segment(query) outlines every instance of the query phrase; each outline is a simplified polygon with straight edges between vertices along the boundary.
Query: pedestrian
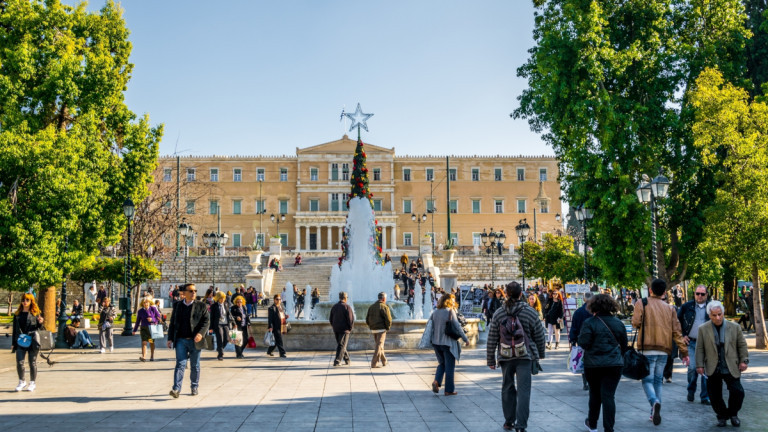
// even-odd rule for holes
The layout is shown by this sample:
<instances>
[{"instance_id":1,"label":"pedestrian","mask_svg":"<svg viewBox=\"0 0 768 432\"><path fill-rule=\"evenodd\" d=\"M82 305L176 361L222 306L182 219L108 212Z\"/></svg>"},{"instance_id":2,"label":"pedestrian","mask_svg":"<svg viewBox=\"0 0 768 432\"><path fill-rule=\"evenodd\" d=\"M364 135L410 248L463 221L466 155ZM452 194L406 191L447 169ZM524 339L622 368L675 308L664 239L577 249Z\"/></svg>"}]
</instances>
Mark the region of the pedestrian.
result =
<instances>
[{"instance_id":1,"label":"pedestrian","mask_svg":"<svg viewBox=\"0 0 768 432\"><path fill-rule=\"evenodd\" d=\"M89 288L86 292L86 307L87 305L86 311L89 312L96 313L96 302L97 290L94 282Z\"/></svg>"},{"instance_id":2,"label":"pedestrian","mask_svg":"<svg viewBox=\"0 0 768 432\"><path fill-rule=\"evenodd\" d=\"M451 326L453 333L459 335L467 346L469 341L458 319L456 311L456 303L453 294L445 294L440 299L430 318L433 323L433 330L431 341L438 363L435 374L435 378L432 384L432 392L438 393L445 375L445 385L444 396L451 396L456 395L454 377L455 367L460 358L461 348L458 340L446 335L446 327Z\"/></svg>"},{"instance_id":3,"label":"pedestrian","mask_svg":"<svg viewBox=\"0 0 768 432\"><path fill-rule=\"evenodd\" d=\"M19 306L13 316L12 329L12 352L15 352L17 374L20 382L14 391L34 391L36 387L37 367L36 361L39 350L39 345L35 342L33 333L43 328L44 319L33 295L26 292L22 297ZM30 373L30 381L28 386L25 380L25 357L29 365Z\"/></svg>"},{"instance_id":4,"label":"pedestrian","mask_svg":"<svg viewBox=\"0 0 768 432\"><path fill-rule=\"evenodd\" d=\"M214 296L214 303L210 310L210 332L212 332L215 338L217 349L217 360L223 361L224 349L229 341L229 335L230 329L234 320L230 311L224 304L227 295L223 291L218 291Z\"/></svg>"},{"instance_id":5,"label":"pedestrian","mask_svg":"<svg viewBox=\"0 0 768 432\"><path fill-rule=\"evenodd\" d=\"M76 318L81 319L83 318L83 308L82 304L79 303L79 300L75 299L74 298L70 316L69 318L72 319Z\"/></svg>"},{"instance_id":6,"label":"pedestrian","mask_svg":"<svg viewBox=\"0 0 768 432\"><path fill-rule=\"evenodd\" d=\"M551 343L555 341L555 349L559 349L560 332L562 320L564 316L563 302L561 293L558 291L554 291L551 298L552 302L545 315L545 321L547 325L547 341L546 348L551 350Z\"/></svg>"},{"instance_id":7,"label":"pedestrian","mask_svg":"<svg viewBox=\"0 0 768 432\"><path fill-rule=\"evenodd\" d=\"M317 303L318 304L320 300L320 297L318 289L318 287L317 289L316 287L312 289L311 294L311 306L312 310L314 310Z\"/></svg>"},{"instance_id":8,"label":"pedestrian","mask_svg":"<svg viewBox=\"0 0 768 432\"><path fill-rule=\"evenodd\" d=\"M408 265L409 259L406 253L405 253L401 256L400 260L403 270L405 270L406 269Z\"/></svg>"},{"instance_id":9,"label":"pedestrian","mask_svg":"<svg viewBox=\"0 0 768 432\"><path fill-rule=\"evenodd\" d=\"M100 353L105 353L107 347L111 353L114 349L113 334L113 326L116 315L116 310L111 304L111 300L109 297L105 297L100 302L98 327L99 331Z\"/></svg>"},{"instance_id":10,"label":"pedestrian","mask_svg":"<svg viewBox=\"0 0 768 432\"><path fill-rule=\"evenodd\" d=\"M107 298L107 293L105 288L103 284L100 284L98 290L96 300L97 305L100 307L102 304L104 299Z\"/></svg>"},{"instance_id":11,"label":"pedestrian","mask_svg":"<svg viewBox=\"0 0 768 432\"><path fill-rule=\"evenodd\" d=\"M660 279L654 279L651 284L650 297L635 302L632 324L638 331L637 339L639 343L638 347L641 353L649 360L650 374L642 380L643 388L651 408L650 418L654 425L659 425L661 421L662 386L663 372L666 362L667 356L672 353L672 343L677 344L683 364L688 366L688 349L682 337L680 324L674 311L662 298L666 291L666 282Z\"/></svg>"},{"instance_id":12,"label":"pedestrian","mask_svg":"<svg viewBox=\"0 0 768 432\"><path fill-rule=\"evenodd\" d=\"M141 300L141 307L137 313L135 322L132 333L135 334L137 329L140 329L141 345L141 352L140 361L145 363L146 359L147 344L150 346L150 361L154 361L155 342L151 334L150 326L159 324L162 321L160 312L154 307L151 297L146 297Z\"/></svg>"},{"instance_id":13,"label":"pedestrian","mask_svg":"<svg viewBox=\"0 0 768 432\"><path fill-rule=\"evenodd\" d=\"M245 306L245 300L242 295L238 295L233 300L234 304L230 309L231 314L234 319L234 328L241 332L242 336L239 344L235 341L234 341L236 353L236 358L241 359L245 358L243 353L248 342L248 338L250 334L250 319Z\"/></svg>"},{"instance_id":14,"label":"pedestrian","mask_svg":"<svg viewBox=\"0 0 768 432\"><path fill-rule=\"evenodd\" d=\"M379 367L377 362L381 362L381 366L387 366L387 361L384 349L384 345L386 337L386 332L391 328L392 320L390 310L386 303L386 292L380 292L378 295L378 300L369 307L367 313L366 322L374 338L374 343L375 349L371 361L371 368L375 368Z\"/></svg>"},{"instance_id":15,"label":"pedestrian","mask_svg":"<svg viewBox=\"0 0 768 432\"><path fill-rule=\"evenodd\" d=\"M709 304L706 287L703 285L699 285L695 288L694 299L689 301L682 305L678 313L678 319L680 323L684 342L688 345L689 363L687 373L687 400L692 403L695 399L695 395L700 374L696 373L696 356L695 358L699 327L710 319L705 307ZM710 401L707 390L707 380L706 375L701 374L701 389L699 394L701 403L706 405L710 405Z\"/></svg>"},{"instance_id":16,"label":"pedestrian","mask_svg":"<svg viewBox=\"0 0 768 432\"><path fill-rule=\"evenodd\" d=\"M182 387L184 374L188 360L190 363L191 396L198 395L200 372L200 362L201 350L204 345L203 338L209 332L210 318L207 305L196 299L197 290L195 284L188 283L181 286L180 290L183 298L174 305L168 332L167 348L175 348L176 360L173 386L169 394L174 398L178 398Z\"/></svg>"},{"instance_id":17,"label":"pedestrian","mask_svg":"<svg viewBox=\"0 0 768 432\"><path fill-rule=\"evenodd\" d=\"M274 297L274 304L268 308L268 331L273 333L275 345L268 347L266 354L274 357L273 351L277 349L281 358L286 358L286 352L283 346L282 334L286 332L286 321L288 316L285 312L282 304L280 295L277 293Z\"/></svg>"},{"instance_id":18,"label":"pedestrian","mask_svg":"<svg viewBox=\"0 0 768 432\"><path fill-rule=\"evenodd\" d=\"M66 327L64 335L65 342L66 342L70 349L83 348L93 348L94 346L91 340L90 336L86 330L77 331L81 321L78 317L71 320L71 324Z\"/></svg>"},{"instance_id":19,"label":"pedestrian","mask_svg":"<svg viewBox=\"0 0 768 432\"><path fill-rule=\"evenodd\" d=\"M741 408L745 397L745 393L740 381L741 373L746 371L749 363L747 343L738 324L724 320L724 308L721 302L714 300L709 303L706 308L710 320L699 327L695 357L697 373L708 376L707 386L712 407L716 414L718 427L724 427L729 418L733 427L739 427L741 423L738 417L738 413ZM723 401L722 383L725 382L729 395L728 405Z\"/></svg>"},{"instance_id":20,"label":"pedestrian","mask_svg":"<svg viewBox=\"0 0 768 432\"><path fill-rule=\"evenodd\" d=\"M627 336L624 324L614 315L618 310L618 304L610 295L598 294L589 300L586 304L586 308L593 316L586 319L580 327L577 343L584 351L584 374L589 384L588 416L585 420L585 426L592 432L597 432L597 421L599 417L601 405L603 412L603 427L605 432L613 432L615 423L615 393L619 383L624 363L623 356L627 349Z\"/></svg>"},{"instance_id":21,"label":"pedestrian","mask_svg":"<svg viewBox=\"0 0 768 432\"><path fill-rule=\"evenodd\" d=\"M339 292L339 302L331 308L329 320L332 327L337 344L336 353L333 365L340 366L342 359L346 365L350 365L350 357L347 351L347 345L354 323L354 312L347 302L348 298L347 292Z\"/></svg>"},{"instance_id":22,"label":"pedestrian","mask_svg":"<svg viewBox=\"0 0 768 432\"><path fill-rule=\"evenodd\" d=\"M527 427L530 408L531 376L539 371L539 360L545 358L545 333L543 327L540 323L537 312L527 304L526 300L522 297L523 289L519 283L513 282L506 285L507 298L504 305L495 312L490 322L486 348L487 365L494 371L499 364L502 371L503 380L502 385L502 406L505 419L503 426L505 430L515 430L519 432L525 432ZM525 342L525 352L513 357L502 356L500 326L508 324L513 321L519 323L523 330Z\"/></svg>"},{"instance_id":23,"label":"pedestrian","mask_svg":"<svg viewBox=\"0 0 768 432\"><path fill-rule=\"evenodd\" d=\"M582 324L594 314L587 310L587 304L593 295L589 292L584 294L584 304L573 313L569 335L569 342L572 347L577 346ZM584 373L581 373L583 388L585 391L589 390L589 384Z\"/></svg>"},{"instance_id":24,"label":"pedestrian","mask_svg":"<svg viewBox=\"0 0 768 432\"><path fill-rule=\"evenodd\" d=\"M542 306L537 295L533 292L527 295L528 305L535 309L539 316L540 321L542 321L542 326L544 320Z\"/></svg>"},{"instance_id":25,"label":"pedestrian","mask_svg":"<svg viewBox=\"0 0 768 432\"><path fill-rule=\"evenodd\" d=\"M254 304L253 287L249 286L244 295L246 304L247 312L247 313L249 317L253 317L254 311Z\"/></svg>"},{"instance_id":26,"label":"pedestrian","mask_svg":"<svg viewBox=\"0 0 768 432\"><path fill-rule=\"evenodd\" d=\"M496 289L489 289L488 296L484 310L484 313L486 317L486 322L489 323L495 312L501 305L501 299L497 297Z\"/></svg>"}]
</instances>

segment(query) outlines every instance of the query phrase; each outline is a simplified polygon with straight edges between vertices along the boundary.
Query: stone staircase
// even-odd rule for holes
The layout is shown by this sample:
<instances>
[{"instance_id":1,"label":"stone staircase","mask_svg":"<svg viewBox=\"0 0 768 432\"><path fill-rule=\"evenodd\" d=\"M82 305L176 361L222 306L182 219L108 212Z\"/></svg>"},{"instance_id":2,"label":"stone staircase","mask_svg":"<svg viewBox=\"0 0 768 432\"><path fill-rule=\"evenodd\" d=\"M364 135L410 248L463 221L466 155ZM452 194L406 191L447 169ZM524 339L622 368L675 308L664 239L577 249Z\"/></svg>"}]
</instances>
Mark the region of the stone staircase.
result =
<instances>
[{"instance_id":1,"label":"stone staircase","mask_svg":"<svg viewBox=\"0 0 768 432\"><path fill-rule=\"evenodd\" d=\"M314 288L318 288L321 301L329 301L330 281L331 271L332 267L338 263L338 257L304 257L301 265L294 267L292 259L284 263L282 271L275 273L272 283L271 293L274 294L282 291L288 281L300 290L304 290L308 284Z\"/></svg>"}]
</instances>

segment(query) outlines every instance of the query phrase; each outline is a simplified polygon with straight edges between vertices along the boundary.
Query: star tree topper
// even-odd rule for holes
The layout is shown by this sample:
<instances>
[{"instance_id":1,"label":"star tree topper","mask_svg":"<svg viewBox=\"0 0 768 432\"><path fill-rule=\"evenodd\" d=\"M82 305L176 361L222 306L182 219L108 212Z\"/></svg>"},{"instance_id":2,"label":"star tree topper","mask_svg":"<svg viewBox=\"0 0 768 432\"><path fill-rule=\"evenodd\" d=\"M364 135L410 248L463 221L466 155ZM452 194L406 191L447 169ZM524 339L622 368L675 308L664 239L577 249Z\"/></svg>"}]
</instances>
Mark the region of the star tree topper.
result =
<instances>
[{"instance_id":1,"label":"star tree topper","mask_svg":"<svg viewBox=\"0 0 768 432\"><path fill-rule=\"evenodd\" d=\"M351 120L351 125L349 131L351 132L356 126L361 127L368 133L368 129L366 121L375 114L367 114L362 112L361 107L359 102L354 113L345 113L344 115Z\"/></svg>"}]
</instances>

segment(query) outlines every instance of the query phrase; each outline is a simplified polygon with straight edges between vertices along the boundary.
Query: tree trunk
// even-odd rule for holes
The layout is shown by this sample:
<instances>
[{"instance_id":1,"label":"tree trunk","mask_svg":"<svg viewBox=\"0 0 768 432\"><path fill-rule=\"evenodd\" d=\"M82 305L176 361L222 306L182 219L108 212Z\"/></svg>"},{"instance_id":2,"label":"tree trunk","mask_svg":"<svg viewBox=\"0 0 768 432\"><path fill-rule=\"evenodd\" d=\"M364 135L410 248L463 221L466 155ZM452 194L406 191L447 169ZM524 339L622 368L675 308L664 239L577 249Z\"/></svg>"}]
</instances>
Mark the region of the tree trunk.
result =
<instances>
[{"instance_id":1,"label":"tree trunk","mask_svg":"<svg viewBox=\"0 0 768 432\"><path fill-rule=\"evenodd\" d=\"M766 349L768 346L768 338L766 335L766 329L764 319L764 315L761 307L763 302L760 288L760 284L758 268L756 263L752 263L752 271L753 293L754 317L750 317L754 322L756 338L756 349Z\"/></svg>"},{"instance_id":2,"label":"tree trunk","mask_svg":"<svg viewBox=\"0 0 768 432\"><path fill-rule=\"evenodd\" d=\"M737 291L736 287L735 274L733 263L727 260L723 265L723 269L724 305L725 309L723 313L727 316L732 316L736 315Z\"/></svg>"},{"instance_id":3,"label":"tree trunk","mask_svg":"<svg viewBox=\"0 0 768 432\"><path fill-rule=\"evenodd\" d=\"M10 316L12 312L13 306L13 301L14 293L13 291L9 291L8 302L8 310L7 315Z\"/></svg>"},{"instance_id":4,"label":"tree trunk","mask_svg":"<svg viewBox=\"0 0 768 432\"><path fill-rule=\"evenodd\" d=\"M44 321L44 328L49 331L56 332L58 324L56 320L56 286L50 286L46 288L40 288L38 291L38 304L41 310Z\"/></svg>"}]
</instances>

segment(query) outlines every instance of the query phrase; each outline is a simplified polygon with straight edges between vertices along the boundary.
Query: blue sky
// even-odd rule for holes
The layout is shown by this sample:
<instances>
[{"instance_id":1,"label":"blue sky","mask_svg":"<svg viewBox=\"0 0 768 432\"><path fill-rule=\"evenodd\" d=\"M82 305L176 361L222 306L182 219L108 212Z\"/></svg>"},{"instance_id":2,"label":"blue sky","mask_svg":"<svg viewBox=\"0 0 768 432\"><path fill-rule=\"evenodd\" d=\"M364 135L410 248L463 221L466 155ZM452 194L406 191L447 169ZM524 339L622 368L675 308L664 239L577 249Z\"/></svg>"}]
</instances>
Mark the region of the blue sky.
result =
<instances>
[{"instance_id":1,"label":"blue sky","mask_svg":"<svg viewBox=\"0 0 768 432\"><path fill-rule=\"evenodd\" d=\"M533 8L529 0L493 0L472 2L455 0L387 1L286 0L270 1L126 0L122 4L133 47L134 74L127 91L127 104L137 114L150 113L152 124L165 123L161 154L167 155L175 152L177 140L179 153L195 155L293 155L296 149L339 139L345 132L339 118L342 108L352 112L359 101L364 111L376 114L368 122L370 133L363 132L364 142L395 149L397 155L554 154L535 133L530 131L526 121L509 118L526 83L516 76L516 69L528 59L527 50L532 46ZM90 1L89 10L99 9L105 1Z\"/></svg>"}]
</instances>

